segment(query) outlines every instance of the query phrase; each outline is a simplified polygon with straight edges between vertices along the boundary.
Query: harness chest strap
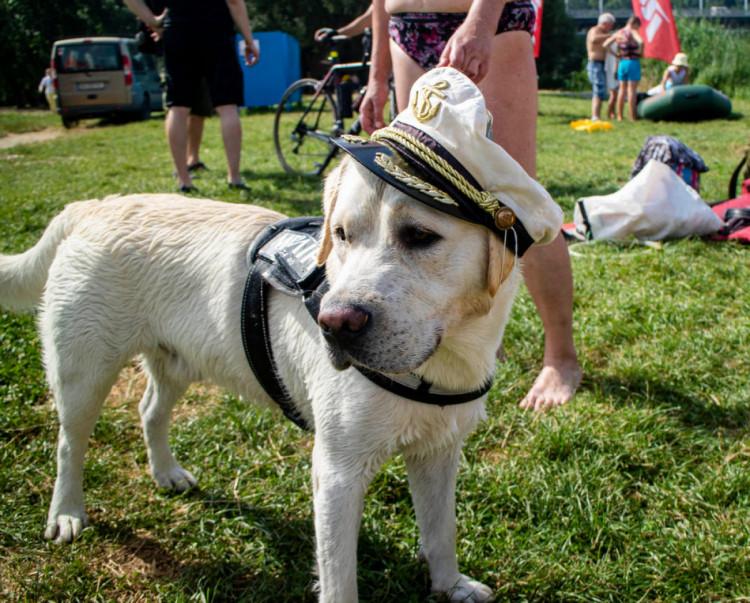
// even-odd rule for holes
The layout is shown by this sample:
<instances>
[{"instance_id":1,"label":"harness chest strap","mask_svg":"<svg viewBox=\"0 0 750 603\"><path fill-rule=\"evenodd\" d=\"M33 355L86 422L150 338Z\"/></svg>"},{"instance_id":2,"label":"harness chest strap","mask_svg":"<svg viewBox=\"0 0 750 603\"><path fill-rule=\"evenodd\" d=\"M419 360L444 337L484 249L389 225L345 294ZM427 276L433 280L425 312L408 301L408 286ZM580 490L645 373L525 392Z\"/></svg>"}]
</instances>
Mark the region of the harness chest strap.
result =
<instances>
[{"instance_id":1,"label":"harness chest strap","mask_svg":"<svg viewBox=\"0 0 750 603\"><path fill-rule=\"evenodd\" d=\"M242 299L241 328L242 341L247 360L256 378L269 396L278 404L286 416L301 428L308 430L312 427L301 417L293 400L280 377L274 360L267 315L268 287L272 287L288 295L301 298L312 318L317 322L321 299L328 289L324 268L316 265L319 235L324 220L316 217L301 217L287 219L267 227L256 239L249 253L249 271ZM442 406L458 404L474 401L488 392L493 382L492 376L478 389L466 392L453 392L434 385L413 374L399 375L387 375L356 366L358 371L369 380L387 391L416 402Z\"/></svg>"}]
</instances>

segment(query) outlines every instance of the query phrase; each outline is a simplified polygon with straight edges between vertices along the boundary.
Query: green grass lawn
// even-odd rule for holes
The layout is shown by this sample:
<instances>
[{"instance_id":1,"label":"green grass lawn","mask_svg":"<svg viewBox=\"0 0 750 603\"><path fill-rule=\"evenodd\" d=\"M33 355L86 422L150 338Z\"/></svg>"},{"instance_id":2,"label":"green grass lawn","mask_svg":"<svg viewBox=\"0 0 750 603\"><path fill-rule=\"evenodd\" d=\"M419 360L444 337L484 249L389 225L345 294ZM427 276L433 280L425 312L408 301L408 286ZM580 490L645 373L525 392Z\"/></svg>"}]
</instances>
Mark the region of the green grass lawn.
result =
<instances>
[{"instance_id":1,"label":"green grass lawn","mask_svg":"<svg viewBox=\"0 0 750 603\"><path fill-rule=\"evenodd\" d=\"M750 383L750 247L685 239L656 248L599 243L572 248L576 292L575 335L585 378L574 402L548 413L527 413L516 406L540 368L544 332L526 291L517 300L505 342L508 360L500 365L489 402L489 418L467 442L458 482L459 559L462 571L496 588L500 601L750 601ZM157 490L149 477L136 406L145 383L134 365L122 374L90 442L85 481L86 503L92 525L73 546L57 546L42 539L55 473L56 417L45 385L33 316L0 311L0 594L11 601L314 601L312 500L309 476L312 439L289 422L207 386L196 386L176 409L171 441L176 454L201 482L199 488L180 496ZM50 141L0 150L0 253L18 253L35 243L50 218L71 201L117 194L176 190L164 134L162 117L120 126L91 121ZM711 170L702 177L702 196L708 201L725 198L728 180L750 133L750 101L735 101L733 119L691 124L639 122L615 123L613 132L573 132L568 122L588 116L589 99L543 93L539 106L539 178L571 217L578 197L614 192L626 183L636 157L648 134L672 134L699 153ZM367 601L430 601L427 571L416 562L418 539L403 462L395 457L374 480L365 509L359 545L360 597ZM195 182L205 197L263 205L294 215L319 213L321 182L283 174L273 152L271 112L243 116L243 175L252 189L250 194L226 190L218 118L208 121L202 160L212 169ZM3 112L0 116L0 133L57 127L46 114L21 119Z\"/></svg>"}]
</instances>

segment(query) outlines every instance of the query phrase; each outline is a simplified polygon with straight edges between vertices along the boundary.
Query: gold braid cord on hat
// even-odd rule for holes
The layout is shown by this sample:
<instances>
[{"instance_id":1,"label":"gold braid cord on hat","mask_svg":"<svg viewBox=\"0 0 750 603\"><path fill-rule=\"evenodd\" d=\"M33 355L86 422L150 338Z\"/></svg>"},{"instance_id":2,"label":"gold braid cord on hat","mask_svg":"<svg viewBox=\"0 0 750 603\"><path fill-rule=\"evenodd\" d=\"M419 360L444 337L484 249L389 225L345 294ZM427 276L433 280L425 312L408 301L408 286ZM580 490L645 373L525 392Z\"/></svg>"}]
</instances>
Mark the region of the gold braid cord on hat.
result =
<instances>
[{"instance_id":1,"label":"gold braid cord on hat","mask_svg":"<svg viewBox=\"0 0 750 603\"><path fill-rule=\"evenodd\" d=\"M383 153L377 153L375 157L375 163L381 167L386 172L396 179L414 189L418 190L439 202L444 204L458 206L457 202L441 190L433 185L423 180L399 167L392 158Z\"/></svg>"},{"instance_id":2,"label":"gold braid cord on hat","mask_svg":"<svg viewBox=\"0 0 750 603\"><path fill-rule=\"evenodd\" d=\"M382 139L391 140L401 145L419 157L433 169L449 181L468 198L489 214L494 216L500 206L499 202L489 192L479 190L468 182L465 178L446 161L423 143L413 136L397 128L389 126L378 130L372 134L371 139L375 141Z\"/></svg>"}]
</instances>

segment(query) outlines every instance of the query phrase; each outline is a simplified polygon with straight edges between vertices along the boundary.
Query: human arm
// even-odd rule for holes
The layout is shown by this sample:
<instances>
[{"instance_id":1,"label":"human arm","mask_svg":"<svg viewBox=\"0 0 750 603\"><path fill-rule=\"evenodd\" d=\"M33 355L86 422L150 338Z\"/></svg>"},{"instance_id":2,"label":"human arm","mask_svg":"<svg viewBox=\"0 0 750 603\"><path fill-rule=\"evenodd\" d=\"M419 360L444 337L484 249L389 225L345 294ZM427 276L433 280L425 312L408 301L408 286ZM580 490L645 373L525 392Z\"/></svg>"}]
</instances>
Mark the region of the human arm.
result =
<instances>
[{"instance_id":1,"label":"human arm","mask_svg":"<svg viewBox=\"0 0 750 603\"><path fill-rule=\"evenodd\" d=\"M666 88L666 84L667 82L670 78L670 70L668 66L664 71L662 79L660 83L660 88L661 88L663 92Z\"/></svg>"},{"instance_id":2,"label":"human arm","mask_svg":"<svg viewBox=\"0 0 750 603\"><path fill-rule=\"evenodd\" d=\"M372 43L371 64L366 92L360 107L360 117L363 128L369 133L386 125L382 115L389 93L389 79L392 67L389 45L388 28L388 15L385 9L385 0L373 0L371 7L372 11Z\"/></svg>"},{"instance_id":3,"label":"human arm","mask_svg":"<svg viewBox=\"0 0 750 603\"><path fill-rule=\"evenodd\" d=\"M244 0L225 0L233 20L240 34L243 38L245 43L244 50L246 65L251 66L255 65L259 59L259 48L254 39L246 6Z\"/></svg>"},{"instance_id":4,"label":"human arm","mask_svg":"<svg viewBox=\"0 0 750 603\"><path fill-rule=\"evenodd\" d=\"M603 43L602 42L603 47L608 48L614 43L618 40L618 32L615 33L610 35L605 39ZM615 54L617 54L616 51Z\"/></svg>"},{"instance_id":5,"label":"human arm","mask_svg":"<svg viewBox=\"0 0 750 603\"><path fill-rule=\"evenodd\" d=\"M326 38L329 35L341 35L349 37L353 37L362 34L368 28L372 28L372 22L373 6L371 3L367 10L349 23L338 29L326 28L322 28L317 30L314 35L314 39L319 42Z\"/></svg>"},{"instance_id":6,"label":"human arm","mask_svg":"<svg viewBox=\"0 0 750 603\"><path fill-rule=\"evenodd\" d=\"M163 21L166 14L166 10L159 16L155 15L143 0L123 0L127 7L154 32L154 39L158 40L161 36L163 32Z\"/></svg>"},{"instance_id":7,"label":"human arm","mask_svg":"<svg viewBox=\"0 0 750 603\"><path fill-rule=\"evenodd\" d=\"M464 22L451 37L445 47L437 66L451 66L461 71L477 84L488 74L492 43L500 16L506 3L506 0L474 0Z\"/></svg>"}]
</instances>

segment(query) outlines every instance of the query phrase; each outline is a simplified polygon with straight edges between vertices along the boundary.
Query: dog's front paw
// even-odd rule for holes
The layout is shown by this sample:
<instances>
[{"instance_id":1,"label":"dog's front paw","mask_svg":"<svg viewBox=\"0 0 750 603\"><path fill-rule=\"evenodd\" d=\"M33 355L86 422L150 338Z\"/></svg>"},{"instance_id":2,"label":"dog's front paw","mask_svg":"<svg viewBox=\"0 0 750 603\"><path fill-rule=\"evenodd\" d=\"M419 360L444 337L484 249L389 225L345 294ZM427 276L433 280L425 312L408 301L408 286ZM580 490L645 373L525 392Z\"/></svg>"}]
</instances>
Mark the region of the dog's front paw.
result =
<instances>
[{"instance_id":1,"label":"dog's front paw","mask_svg":"<svg viewBox=\"0 0 750 603\"><path fill-rule=\"evenodd\" d=\"M173 466L163 471L154 471L153 474L154 479L160 488L171 489L181 492L185 491L197 485L197 480L190 472L183 468L178 463Z\"/></svg>"},{"instance_id":2,"label":"dog's front paw","mask_svg":"<svg viewBox=\"0 0 750 603\"><path fill-rule=\"evenodd\" d=\"M62 514L50 517L48 519L44 537L49 540L54 540L59 543L69 543L79 536L85 526L88 525L88 517L82 509L80 512L69 514Z\"/></svg>"},{"instance_id":3,"label":"dog's front paw","mask_svg":"<svg viewBox=\"0 0 750 603\"><path fill-rule=\"evenodd\" d=\"M437 589L437 592L441 592L448 601L457 602L480 603L492 600L493 591L487 586L462 574L459 579L452 587L445 589Z\"/></svg>"}]
</instances>

